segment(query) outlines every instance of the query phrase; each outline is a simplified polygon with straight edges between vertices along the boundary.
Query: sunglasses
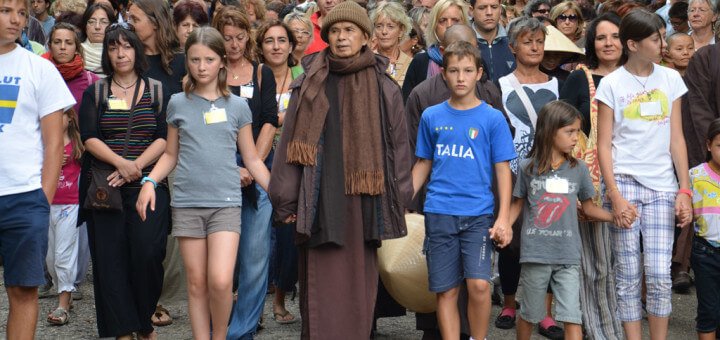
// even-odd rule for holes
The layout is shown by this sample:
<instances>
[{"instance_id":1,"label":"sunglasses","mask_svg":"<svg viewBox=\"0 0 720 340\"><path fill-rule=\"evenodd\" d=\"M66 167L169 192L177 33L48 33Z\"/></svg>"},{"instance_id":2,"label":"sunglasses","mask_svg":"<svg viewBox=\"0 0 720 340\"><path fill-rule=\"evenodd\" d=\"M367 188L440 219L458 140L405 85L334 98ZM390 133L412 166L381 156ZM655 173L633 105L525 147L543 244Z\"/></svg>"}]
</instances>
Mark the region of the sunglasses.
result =
<instances>
[{"instance_id":1,"label":"sunglasses","mask_svg":"<svg viewBox=\"0 0 720 340\"><path fill-rule=\"evenodd\" d=\"M567 20L574 22L578 20L578 16L574 14L570 15L566 15L562 14L556 18L556 21L560 22L561 21L569 21Z\"/></svg>"},{"instance_id":2,"label":"sunglasses","mask_svg":"<svg viewBox=\"0 0 720 340\"><path fill-rule=\"evenodd\" d=\"M107 33L117 29L121 29L128 30L134 32L135 30L133 25L126 22L117 22L107 26L105 33L106 32Z\"/></svg>"}]
</instances>

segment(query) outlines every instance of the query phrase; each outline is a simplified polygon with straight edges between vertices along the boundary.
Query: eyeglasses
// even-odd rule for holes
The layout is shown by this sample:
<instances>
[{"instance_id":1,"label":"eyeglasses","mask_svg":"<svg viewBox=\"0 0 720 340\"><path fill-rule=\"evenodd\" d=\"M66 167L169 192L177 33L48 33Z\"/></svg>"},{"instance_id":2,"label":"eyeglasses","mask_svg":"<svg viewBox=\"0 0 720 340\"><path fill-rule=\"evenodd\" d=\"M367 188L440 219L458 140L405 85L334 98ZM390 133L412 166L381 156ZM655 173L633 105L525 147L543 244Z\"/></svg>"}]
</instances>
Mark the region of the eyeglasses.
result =
<instances>
[{"instance_id":1,"label":"eyeglasses","mask_svg":"<svg viewBox=\"0 0 720 340\"><path fill-rule=\"evenodd\" d=\"M578 16L574 14L570 15L566 15L562 14L558 16L556 20L557 22L564 21L570 21L574 22L578 20Z\"/></svg>"},{"instance_id":2,"label":"eyeglasses","mask_svg":"<svg viewBox=\"0 0 720 340\"><path fill-rule=\"evenodd\" d=\"M87 21L87 26L95 26L99 24L99 26L103 27L104 26L108 26L110 23L110 21L106 19L99 19L101 20L94 19L90 19L88 20Z\"/></svg>"},{"instance_id":3,"label":"eyeglasses","mask_svg":"<svg viewBox=\"0 0 720 340\"><path fill-rule=\"evenodd\" d=\"M547 14L551 11L548 9L538 9L532 12L535 13Z\"/></svg>"},{"instance_id":4,"label":"eyeglasses","mask_svg":"<svg viewBox=\"0 0 720 340\"><path fill-rule=\"evenodd\" d=\"M302 37L306 38L310 37L311 33L309 31L303 30L292 30L296 37Z\"/></svg>"},{"instance_id":5,"label":"eyeglasses","mask_svg":"<svg viewBox=\"0 0 720 340\"><path fill-rule=\"evenodd\" d=\"M106 33L118 29L123 29L128 30L134 32L135 30L133 25L129 23L125 22L118 22L110 25L106 28Z\"/></svg>"}]
</instances>

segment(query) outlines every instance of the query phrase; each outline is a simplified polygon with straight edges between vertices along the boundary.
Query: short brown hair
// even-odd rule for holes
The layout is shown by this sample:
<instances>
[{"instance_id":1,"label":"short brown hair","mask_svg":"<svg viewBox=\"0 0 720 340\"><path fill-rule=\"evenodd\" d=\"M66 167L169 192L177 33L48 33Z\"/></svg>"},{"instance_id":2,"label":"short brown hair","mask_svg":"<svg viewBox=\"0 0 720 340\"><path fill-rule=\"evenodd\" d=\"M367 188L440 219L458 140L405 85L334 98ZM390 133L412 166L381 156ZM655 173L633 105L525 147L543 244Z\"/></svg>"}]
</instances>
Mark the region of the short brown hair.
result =
<instances>
[{"instance_id":1,"label":"short brown hair","mask_svg":"<svg viewBox=\"0 0 720 340\"><path fill-rule=\"evenodd\" d=\"M470 58L474 63L478 69L482 68L482 62L480 50L467 41L458 41L451 43L448 47L444 49L443 56L442 67L445 69L449 67L449 61L450 57L457 57L459 60L466 57Z\"/></svg>"}]
</instances>

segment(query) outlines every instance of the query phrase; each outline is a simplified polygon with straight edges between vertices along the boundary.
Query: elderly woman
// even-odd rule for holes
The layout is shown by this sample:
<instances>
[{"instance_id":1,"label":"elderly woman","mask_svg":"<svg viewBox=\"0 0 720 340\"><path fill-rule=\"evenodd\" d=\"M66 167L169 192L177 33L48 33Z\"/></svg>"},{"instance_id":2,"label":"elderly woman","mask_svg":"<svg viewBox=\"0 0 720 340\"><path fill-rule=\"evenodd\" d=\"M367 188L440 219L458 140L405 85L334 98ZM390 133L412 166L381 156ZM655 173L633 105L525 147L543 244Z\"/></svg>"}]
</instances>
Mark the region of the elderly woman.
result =
<instances>
[{"instance_id":1,"label":"elderly woman","mask_svg":"<svg viewBox=\"0 0 720 340\"><path fill-rule=\"evenodd\" d=\"M397 85L386 73L386 59L375 56L368 46L372 32L372 24L362 8L353 1L345 1L334 7L324 19L321 36L330 47L304 60L305 75L298 79L299 87L293 90L281 140L274 163L269 193L276 211L276 219L287 223L296 221L296 238L300 243L301 308L303 322L302 339L369 339L371 331L378 279L375 249L383 239L402 237L407 233L404 218L404 203L410 200L412 193L410 177L410 155L401 96Z\"/></svg>"},{"instance_id":2,"label":"elderly woman","mask_svg":"<svg viewBox=\"0 0 720 340\"><path fill-rule=\"evenodd\" d=\"M602 204L599 165L597 158L597 103L595 99L595 90L604 76L617 69L623 51L619 36L620 18L613 13L606 13L593 20L587 29L585 50L586 54L586 64L579 67L569 75L560 92L560 98L579 109L583 117L583 143L579 143L574 155L586 162L598 195L594 198L596 204ZM610 230L607 223L591 221L580 221L579 226L580 237L583 245L582 249L581 272L583 278L580 293L581 304L586 334L592 339L623 339L623 330L616 316L617 301L614 294L615 288L612 272L610 237Z\"/></svg>"},{"instance_id":3,"label":"elderly woman","mask_svg":"<svg viewBox=\"0 0 720 340\"><path fill-rule=\"evenodd\" d=\"M584 28L584 22L581 10L575 1L568 0L558 4L552 8L550 15L550 19L555 23L555 27L574 43L578 44L580 39L582 36ZM580 42L579 46L583 46L584 42Z\"/></svg>"},{"instance_id":4,"label":"elderly woman","mask_svg":"<svg viewBox=\"0 0 720 340\"><path fill-rule=\"evenodd\" d=\"M251 35L252 26L247 17L237 6L226 6L219 11L213 20L213 27L219 31L224 38L227 57L227 83L232 93L247 99L252 115L252 125L253 137L259 154L270 170L272 163L272 145L278 122L278 112L275 77L270 67L256 62L255 53L255 41ZM243 338L254 333L262 314L268 282L267 278L269 267L271 231L270 223L272 208L266 192L253 179L247 170L240 164L241 168L240 172L243 189L243 201L242 218L243 230L241 234L235 270L235 287L239 293L228 331L228 338Z\"/></svg>"},{"instance_id":5,"label":"elderly woman","mask_svg":"<svg viewBox=\"0 0 720 340\"><path fill-rule=\"evenodd\" d=\"M297 43L292 52L294 59L299 63L305 55L305 52L313 39L313 25L309 18L302 13L296 12L293 11L284 18L284 22L291 30Z\"/></svg>"},{"instance_id":6,"label":"elderly woman","mask_svg":"<svg viewBox=\"0 0 720 340\"><path fill-rule=\"evenodd\" d=\"M690 27L692 30L691 37L693 38L695 50L697 50L706 45L715 44L715 35L713 26L718 17L717 7L713 6L713 1L709 0L689 0L688 9Z\"/></svg>"},{"instance_id":7,"label":"elderly woman","mask_svg":"<svg viewBox=\"0 0 720 340\"><path fill-rule=\"evenodd\" d=\"M439 0L430 12L429 24L425 32L425 40L428 47L426 53L420 53L415 55L408 69L402 88L403 98L406 99L409 95L414 87L426 79L440 73L441 72L442 56L440 49L446 30L451 26L460 23L469 24L469 6L464 0Z\"/></svg>"},{"instance_id":8,"label":"elderly woman","mask_svg":"<svg viewBox=\"0 0 720 340\"><path fill-rule=\"evenodd\" d=\"M92 210L92 216L87 223L92 257L97 325L99 337L115 337L119 339L131 339L134 332L142 339L156 338L151 319L161 292L163 277L163 262L169 223L169 196L166 184L159 185L156 190L157 200L154 208L143 222L134 207L140 190L140 179L151 171L155 160L164 152L167 129L164 110L158 112L157 93L151 83L158 83L143 76L147 63L144 57L144 47L137 35L123 24L114 24L107 29L104 40L102 63L104 72L109 77L96 83L85 90L80 110L80 124L82 140L94 163L115 169L107 179L109 186L120 189L122 210Z\"/></svg>"},{"instance_id":9,"label":"elderly woman","mask_svg":"<svg viewBox=\"0 0 720 340\"><path fill-rule=\"evenodd\" d=\"M179 41L179 46L184 47L188 37L194 29L208 24L209 20L206 9L198 2L193 0L182 0L175 4L173 8L173 21L176 35Z\"/></svg>"},{"instance_id":10,"label":"elderly woman","mask_svg":"<svg viewBox=\"0 0 720 340\"><path fill-rule=\"evenodd\" d=\"M524 159L531 149L535 131L534 119L545 104L558 98L559 86L558 79L547 75L539 69L543 60L547 30L540 20L530 17L522 17L509 25L508 31L509 45L516 58L516 69L508 75L499 79L503 106L515 131L514 142L519 158L511 162L511 170L517 175L519 160ZM516 311L515 294L518 288L520 269L519 258L521 227L518 222L513 227L515 237L510 245L500 251L499 262L499 270L504 298L503 308L495 323L497 328L508 329L514 327ZM552 339L563 338L563 330L557 326L548 311L548 316L538 325L539 333Z\"/></svg>"},{"instance_id":11,"label":"elderly woman","mask_svg":"<svg viewBox=\"0 0 720 340\"><path fill-rule=\"evenodd\" d=\"M87 8L83 16L84 27L81 27L87 39L82 43L82 48L85 65L85 69L92 72L101 77L105 77L102 70L101 61L103 41L106 28L117 19L112 8L106 4L102 3L95 3Z\"/></svg>"},{"instance_id":12,"label":"elderly woman","mask_svg":"<svg viewBox=\"0 0 720 340\"><path fill-rule=\"evenodd\" d=\"M402 86L409 65L412 60L411 57L401 51L400 46L400 42L407 37L411 27L411 21L400 4L395 2L381 2L370 14L370 18L373 23L374 29L374 36L377 40L377 48L376 53L386 57L389 59L388 73Z\"/></svg>"}]
</instances>

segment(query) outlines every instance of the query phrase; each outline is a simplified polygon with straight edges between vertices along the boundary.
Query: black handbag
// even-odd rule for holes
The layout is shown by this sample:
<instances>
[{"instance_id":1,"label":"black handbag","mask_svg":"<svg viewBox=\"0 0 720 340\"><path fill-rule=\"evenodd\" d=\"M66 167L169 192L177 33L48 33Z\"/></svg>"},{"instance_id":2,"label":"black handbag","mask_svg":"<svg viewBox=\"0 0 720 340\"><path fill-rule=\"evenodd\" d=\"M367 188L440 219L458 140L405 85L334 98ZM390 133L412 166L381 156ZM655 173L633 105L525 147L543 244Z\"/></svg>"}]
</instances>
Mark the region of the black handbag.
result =
<instances>
[{"instance_id":1,"label":"black handbag","mask_svg":"<svg viewBox=\"0 0 720 340\"><path fill-rule=\"evenodd\" d=\"M89 187L83 207L86 209L100 211L123 211L123 203L120 188L110 186L107 179L116 169L110 165L97 159L92 159L90 169L91 174ZM129 113L128 118L128 125L123 148L122 157L125 158L127 154L128 144L132 129L132 120L139 90L140 78L138 78L135 91ZM96 83L96 86L109 86L106 80L101 80ZM102 88L99 93L103 93Z\"/></svg>"}]
</instances>

